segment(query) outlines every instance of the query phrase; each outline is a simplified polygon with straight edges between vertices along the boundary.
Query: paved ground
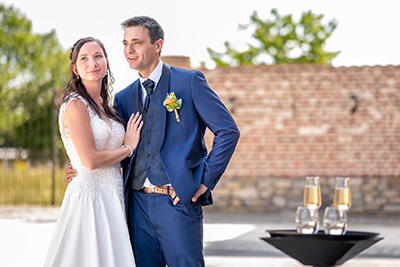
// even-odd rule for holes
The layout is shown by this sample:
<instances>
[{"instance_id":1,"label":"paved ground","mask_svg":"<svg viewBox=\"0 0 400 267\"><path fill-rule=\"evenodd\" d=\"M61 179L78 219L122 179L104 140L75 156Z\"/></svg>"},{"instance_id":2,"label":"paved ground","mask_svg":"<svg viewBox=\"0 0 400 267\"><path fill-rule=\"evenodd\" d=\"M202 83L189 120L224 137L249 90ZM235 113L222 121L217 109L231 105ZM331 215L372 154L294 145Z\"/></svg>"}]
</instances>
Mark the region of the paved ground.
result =
<instances>
[{"instance_id":1,"label":"paved ground","mask_svg":"<svg viewBox=\"0 0 400 267\"><path fill-rule=\"evenodd\" d=\"M302 265L259 238L267 236L266 230L283 229L294 229L294 215L292 211L280 214L225 214L208 212L205 207L204 226L204 241L206 260L206 266L214 267L231 266L241 266L298 267ZM58 213L58 208L46 207L0 206L0 266L4 267L35 266L42 266L48 247ZM349 214L349 230L375 232L379 233L384 239L366 250L353 259L342 265L344 267L400 267L400 215L388 217L374 215L360 216Z\"/></svg>"}]
</instances>

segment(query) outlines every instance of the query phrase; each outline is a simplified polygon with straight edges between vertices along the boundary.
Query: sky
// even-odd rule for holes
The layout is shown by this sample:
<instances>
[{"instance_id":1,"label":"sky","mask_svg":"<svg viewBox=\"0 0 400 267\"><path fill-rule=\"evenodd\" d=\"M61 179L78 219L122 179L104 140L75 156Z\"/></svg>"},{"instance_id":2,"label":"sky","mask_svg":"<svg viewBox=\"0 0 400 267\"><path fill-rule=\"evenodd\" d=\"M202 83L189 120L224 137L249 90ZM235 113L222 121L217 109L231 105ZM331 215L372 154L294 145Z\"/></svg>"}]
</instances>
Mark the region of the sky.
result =
<instances>
[{"instance_id":1,"label":"sky","mask_svg":"<svg viewBox=\"0 0 400 267\"><path fill-rule=\"evenodd\" d=\"M208 47L219 52L225 52L223 45L225 41L241 46L247 43L256 43L251 37L252 30L239 30L239 24L249 24L251 15L255 10L263 20L271 18L270 10L276 8L280 15L292 14L296 22L303 12L311 11L315 14L323 14L325 24L334 18L337 22L338 26L326 43L325 50L331 52L342 51L331 64L336 67L347 66L400 65L400 38L398 34L400 4L395 0L334 0L203 0L199 1L183 0L150 0L146 1L124 0L0 0L6 6L12 5L32 21L34 33L46 33L54 29L63 48L67 50L81 37L91 36L100 39L104 44L109 56L110 66L115 77L114 92L120 91L132 82L138 77L135 70L130 69L123 54L123 31L120 24L126 19L134 16L143 15L155 18L164 29L165 37L162 55L169 56L189 56L194 69L204 62L207 68L213 68L214 65L207 51Z\"/></svg>"}]
</instances>

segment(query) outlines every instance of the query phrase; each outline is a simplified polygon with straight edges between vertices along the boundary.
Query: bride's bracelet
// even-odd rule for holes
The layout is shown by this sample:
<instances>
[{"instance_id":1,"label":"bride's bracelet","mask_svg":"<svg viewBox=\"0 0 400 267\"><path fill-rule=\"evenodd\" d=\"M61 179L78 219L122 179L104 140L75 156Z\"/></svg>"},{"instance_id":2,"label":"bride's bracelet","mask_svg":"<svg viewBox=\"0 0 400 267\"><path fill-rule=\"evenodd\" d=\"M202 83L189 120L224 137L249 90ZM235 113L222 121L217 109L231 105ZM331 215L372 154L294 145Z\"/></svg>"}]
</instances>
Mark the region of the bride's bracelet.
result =
<instances>
[{"instance_id":1,"label":"bride's bracelet","mask_svg":"<svg viewBox=\"0 0 400 267\"><path fill-rule=\"evenodd\" d=\"M128 157L131 157L132 156L134 151L132 147L128 145L124 144L123 143L122 147L127 147L130 151L130 153Z\"/></svg>"}]
</instances>

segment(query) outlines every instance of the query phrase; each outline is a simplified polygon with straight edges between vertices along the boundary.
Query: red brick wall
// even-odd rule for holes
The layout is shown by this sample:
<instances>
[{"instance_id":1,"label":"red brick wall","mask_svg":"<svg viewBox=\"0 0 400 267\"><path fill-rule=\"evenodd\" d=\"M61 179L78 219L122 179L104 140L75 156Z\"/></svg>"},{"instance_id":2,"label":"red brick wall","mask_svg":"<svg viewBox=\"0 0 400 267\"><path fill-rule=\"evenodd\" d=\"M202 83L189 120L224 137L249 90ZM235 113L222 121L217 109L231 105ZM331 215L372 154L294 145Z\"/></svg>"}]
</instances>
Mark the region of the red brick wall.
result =
<instances>
[{"instance_id":1,"label":"red brick wall","mask_svg":"<svg viewBox=\"0 0 400 267\"><path fill-rule=\"evenodd\" d=\"M313 65L273 65L255 67L217 68L213 70L201 69L210 85L232 112L241 132L241 136L238 146L224 177L229 178L302 177L309 175L318 175L322 177L344 176L363 177L398 177L400 173L400 66L350 67L336 67ZM206 140L210 147L210 134Z\"/></svg>"}]
</instances>

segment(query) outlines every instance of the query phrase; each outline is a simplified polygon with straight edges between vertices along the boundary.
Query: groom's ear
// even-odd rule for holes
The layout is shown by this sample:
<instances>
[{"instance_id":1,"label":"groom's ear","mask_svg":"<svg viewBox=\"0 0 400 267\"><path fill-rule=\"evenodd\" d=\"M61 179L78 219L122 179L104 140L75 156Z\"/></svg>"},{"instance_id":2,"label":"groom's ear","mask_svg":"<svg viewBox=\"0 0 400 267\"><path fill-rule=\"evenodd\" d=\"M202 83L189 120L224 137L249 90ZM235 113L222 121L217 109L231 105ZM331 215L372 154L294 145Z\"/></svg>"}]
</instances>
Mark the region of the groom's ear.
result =
<instances>
[{"instance_id":1,"label":"groom's ear","mask_svg":"<svg viewBox=\"0 0 400 267\"><path fill-rule=\"evenodd\" d=\"M163 41L162 39L158 39L155 43L155 45L156 53L157 53L159 54L162 50L163 45Z\"/></svg>"}]
</instances>

